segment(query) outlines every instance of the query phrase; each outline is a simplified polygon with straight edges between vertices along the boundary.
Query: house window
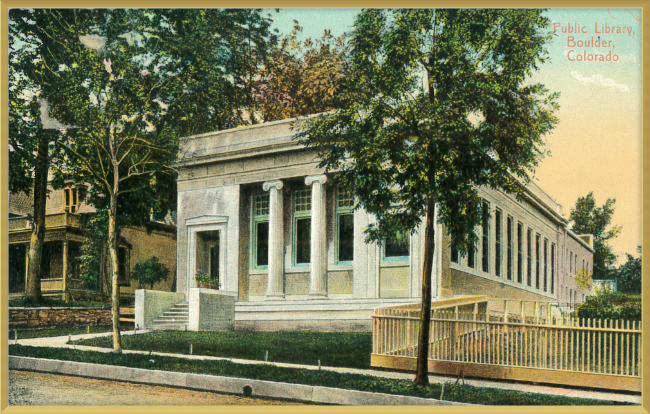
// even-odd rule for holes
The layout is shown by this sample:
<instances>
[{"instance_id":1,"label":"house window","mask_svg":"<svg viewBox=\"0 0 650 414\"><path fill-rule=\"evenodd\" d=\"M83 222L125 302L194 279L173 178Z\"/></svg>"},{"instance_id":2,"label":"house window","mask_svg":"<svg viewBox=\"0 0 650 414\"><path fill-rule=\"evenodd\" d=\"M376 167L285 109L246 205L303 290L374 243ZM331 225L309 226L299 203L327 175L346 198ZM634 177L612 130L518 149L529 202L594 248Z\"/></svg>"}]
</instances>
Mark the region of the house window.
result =
<instances>
[{"instance_id":1,"label":"house window","mask_svg":"<svg viewBox=\"0 0 650 414\"><path fill-rule=\"evenodd\" d=\"M468 260L467 258L468 267L473 268L475 267L475 254L476 250L474 246L475 245L473 245L469 247L468 252Z\"/></svg>"},{"instance_id":2,"label":"house window","mask_svg":"<svg viewBox=\"0 0 650 414\"><path fill-rule=\"evenodd\" d=\"M527 285L530 286L532 285L532 229L528 228L527 231Z\"/></svg>"},{"instance_id":3,"label":"house window","mask_svg":"<svg viewBox=\"0 0 650 414\"><path fill-rule=\"evenodd\" d=\"M308 266L310 262L311 222L311 189L300 189L294 191L294 214L293 223L294 235L293 239L294 265L299 266Z\"/></svg>"},{"instance_id":4,"label":"house window","mask_svg":"<svg viewBox=\"0 0 650 414\"><path fill-rule=\"evenodd\" d=\"M523 283L523 239L522 241L523 235L523 224L520 222L518 222L517 229L517 280L519 284Z\"/></svg>"},{"instance_id":5,"label":"house window","mask_svg":"<svg viewBox=\"0 0 650 414\"><path fill-rule=\"evenodd\" d=\"M569 268L569 272L572 273L573 273L573 252L570 252Z\"/></svg>"},{"instance_id":6,"label":"house window","mask_svg":"<svg viewBox=\"0 0 650 414\"><path fill-rule=\"evenodd\" d=\"M543 266L544 264L543 275L543 292L547 292L548 285L547 280L548 258L548 240L544 238L543 251L544 257L544 261Z\"/></svg>"},{"instance_id":7,"label":"house window","mask_svg":"<svg viewBox=\"0 0 650 414\"><path fill-rule=\"evenodd\" d=\"M536 280L535 287L536 289L540 289L540 242L541 236L537 233L535 239L536 243L535 247L536 269Z\"/></svg>"},{"instance_id":8,"label":"house window","mask_svg":"<svg viewBox=\"0 0 650 414\"><path fill-rule=\"evenodd\" d=\"M336 261L340 264L350 265L352 263L354 254L354 217L353 213L354 205L354 197L352 193L349 189L345 189L340 186L337 189L336 212Z\"/></svg>"},{"instance_id":9,"label":"house window","mask_svg":"<svg viewBox=\"0 0 650 414\"><path fill-rule=\"evenodd\" d=\"M508 215L507 222L507 279L512 281L513 261L513 218Z\"/></svg>"},{"instance_id":10,"label":"house window","mask_svg":"<svg viewBox=\"0 0 650 414\"><path fill-rule=\"evenodd\" d=\"M385 240L384 251L384 259L389 260L407 260L409 256L410 250L410 237L408 232L402 231L397 231L394 237L388 238Z\"/></svg>"},{"instance_id":11,"label":"house window","mask_svg":"<svg viewBox=\"0 0 650 414\"><path fill-rule=\"evenodd\" d=\"M64 191L64 211L70 213L76 213L78 209L78 192L76 188L65 188Z\"/></svg>"},{"instance_id":12,"label":"house window","mask_svg":"<svg viewBox=\"0 0 650 414\"><path fill-rule=\"evenodd\" d=\"M129 284L129 258L128 249L125 247L118 247L117 251L118 261L118 284Z\"/></svg>"},{"instance_id":13,"label":"house window","mask_svg":"<svg viewBox=\"0 0 650 414\"><path fill-rule=\"evenodd\" d=\"M482 268L483 272L489 272L489 203L485 199L482 203Z\"/></svg>"},{"instance_id":14,"label":"house window","mask_svg":"<svg viewBox=\"0 0 650 414\"><path fill-rule=\"evenodd\" d=\"M459 261L459 252L456 243L452 242L450 247L451 251L451 262L456 263L460 262Z\"/></svg>"},{"instance_id":15,"label":"house window","mask_svg":"<svg viewBox=\"0 0 650 414\"><path fill-rule=\"evenodd\" d=\"M269 217L270 208L269 193L257 194L253 195L252 200L251 242L251 268L256 269L266 269L268 265Z\"/></svg>"},{"instance_id":16,"label":"house window","mask_svg":"<svg viewBox=\"0 0 650 414\"><path fill-rule=\"evenodd\" d=\"M501 229L502 213L498 208L495 212L495 276L501 276Z\"/></svg>"},{"instance_id":17,"label":"house window","mask_svg":"<svg viewBox=\"0 0 650 414\"><path fill-rule=\"evenodd\" d=\"M550 290L551 294L555 293L554 292L555 282L555 244L552 243L551 246L551 260L550 258L551 264L551 271Z\"/></svg>"}]
</instances>

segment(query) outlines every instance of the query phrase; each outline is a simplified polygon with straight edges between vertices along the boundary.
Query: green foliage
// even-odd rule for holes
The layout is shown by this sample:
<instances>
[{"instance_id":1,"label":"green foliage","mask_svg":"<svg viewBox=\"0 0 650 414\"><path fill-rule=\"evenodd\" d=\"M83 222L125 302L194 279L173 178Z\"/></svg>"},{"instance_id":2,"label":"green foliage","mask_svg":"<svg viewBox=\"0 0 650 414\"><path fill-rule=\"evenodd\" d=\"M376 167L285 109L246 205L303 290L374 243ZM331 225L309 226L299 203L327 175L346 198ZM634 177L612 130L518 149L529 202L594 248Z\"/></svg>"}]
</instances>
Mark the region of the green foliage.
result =
<instances>
[{"instance_id":1,"label":"green foliage","mask_svg":"<svg viewBox=\"0 0 650 414\"><path fill-rule=\"evenodd\" d=\"M642 250L641 246L638 246L639 257L634 257L630 254L626 254L628 260L616 270L616 275L615 279L617 284L617 290L624 293L637 294L641 294L642 290Z\"/></svg>"},{"instance_id":2,"label":"green foliage","mask_svg":"<svg viewBox=\"0 0 650 414\"><path fill-rule=\"evenodd\" d=\"M525 181L542 154L542 137L554 127L557 94L550 94L541 84L527 84L527 79L546 58L545 44L553 34L545 29L550 22L536 9L501 10L495 9L365 9L356 17L350 48L351 72L347 89L341 98L341 108L331 113L322 114L303 125L299 135L305 144L317 149L327 171L340 171L337 179L354 188L359 204L379 220L366 231L369 240L380 241L393 235L396 230L414 231L432 202L438 205L438 221L444 223L455 244L463 253L478 240L474 230L481 218L477 186L487 186L518 194L523 190L517 178Z\"/></svg>"},{"instance_id":3,"label":"green foliage","mask_svg":"<svg viewBox=\"0 0 650 414\"><path fill-rule=\"evenodd\" d=\"M194 355L202 355L259 360L265 359L265 351L269 352L269 361L313 365L317 365L319 359L324 366L333 366L359 368L370 368L370 355L372 348L372 338L370 333L306 332L155 332L125 337L123 345L126 349L187 354L191 343ZM90 346L111 347L110 338L93 338L76 343Z\"/></svg>"},{"instance_id":4,"label":"green foliage","mask_svg":"<svg viewBox=\"0 0 650 414\"><path fill-rule=\"evenodd\" d=\"M154 284L168 279L170 271L166 266L159 262L159 260L155 255L149 258L136 264L132 273L133 278L139 282L140 286L149 285L152 290L154 285Z\"/></svg>"},{"instance_id":5,"label":"green foliage","mask_svg":"<svg viewBox=\"0 0 650 414\"><path fill-rule=\"evenodd\" d=\"M591 274L588 270L582 269L578 269L575 278L577 286L582 290L589 290L593 287L593 282Z\"/></svg>"},{"instance_id":6,"label":"green foliage","mask_svg":"<svg viewBox=\"0 0 650 414\"><path fill-rule=\"evenodd\" d=\"M63 300L45 297L41 297L37 300L21 299L13 299L9 301L9 307L49 307L47 308L56 307L83 307L104 308L108 305L102 302L92 301L63 301Z\"/></svg>"},{"instance_id":7,"label":"green foliage","mask_svg":"<svg viewBox=\"0 0 650 414\"><path fill-rule=\"evenodd\" d=\"M642 317L642 302L640 294L631 294L619 292L604 292L596 296L591 296L587 297L585 303L578 306L577 311L578 318L620 319L640 321Z\"/></svg>"},{"instance_id":8,"label":"green foliage","mask_svg":"<svg viewBox=\"0 0 650 414\"><path fill-rule=\"evenodd\" d=\"M621 230L621 226L614 226L608 230L614 211L615 199L609 198L602 207L596 207L595 199L591 191L587 196L579 197L574 208L571 209L569 220L573 221L572 230L577 234L590 234L594 236L593 279L607 279L611 278L612 267L616 261L616 257L608 241L617 237Z\"/></svg>"},{"instance_id":9,"label":"green foliage","mask_svg":"<svg viewBox=\"0 0 650 414\"><path fill-rule=\"evenodd\" d=\"M106 210L99 210L94 213L82 214L82 228L84 232L84 239L80 246L78 255L75 260L79 265L80 276L84 284L84 288L88 290L97 291L101 284L101 278L103 262L105 258L103 252L107 240L108 230L108 216Z\"/></svg>"},{"instance_id":10,"label":"green foliage","mask_svg":"<svg viewBox=\"0 0 650 414\"><path fill-rule=\"evenodd\" d=\"M436 383L426 387L416 385L409 381L393 379L386 379L365 375L316 370L285 368L269 365L241 364L221 360L192 360L155 355L153 358L147 354L126 354L116 355L111 353L83 351L79 350L11 345L9 349L9 355L54 359L129 367L153 370L161 370L264 380L271 381L348 389L436 399L440 398L442 384ZM458 385L447 383L444 387L444 400L486 405L621 405L621 403L607 400L595 400L552 395Z\"/></svg>"},{"instance_id":11,"label":"green foliage","mask_svg":"<svg viewBox=\"0 0 650 414\"><path fill-rule=\"evenodd\" d=\"M205 273L198 273L195 278L197 284L202 284L200 285L206 284L210 284L214 283L218 285L218 278L215 282L209 274Z\"/></svg>"}]
</instances>

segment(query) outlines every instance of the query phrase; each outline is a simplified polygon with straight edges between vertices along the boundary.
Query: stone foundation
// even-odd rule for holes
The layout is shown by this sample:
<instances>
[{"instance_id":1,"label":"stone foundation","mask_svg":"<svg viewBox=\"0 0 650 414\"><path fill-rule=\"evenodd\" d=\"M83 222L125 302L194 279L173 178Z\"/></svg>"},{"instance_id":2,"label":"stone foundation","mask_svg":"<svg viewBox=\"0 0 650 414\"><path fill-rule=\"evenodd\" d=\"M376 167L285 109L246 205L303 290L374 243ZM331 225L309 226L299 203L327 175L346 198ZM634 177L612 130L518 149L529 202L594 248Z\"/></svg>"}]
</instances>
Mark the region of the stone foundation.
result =
<instances>
[{"instance_id":1,"label":"stone foundation","mask_svg":"<svg viewBox=\"0 0 650 414\"><path fill-rule=\"evenodd\" d=\"M9 308L9 329L17 329L47 327L70 326L107 325L111 324L111 309L83 308Z\"/></svg>"}]
</instances>

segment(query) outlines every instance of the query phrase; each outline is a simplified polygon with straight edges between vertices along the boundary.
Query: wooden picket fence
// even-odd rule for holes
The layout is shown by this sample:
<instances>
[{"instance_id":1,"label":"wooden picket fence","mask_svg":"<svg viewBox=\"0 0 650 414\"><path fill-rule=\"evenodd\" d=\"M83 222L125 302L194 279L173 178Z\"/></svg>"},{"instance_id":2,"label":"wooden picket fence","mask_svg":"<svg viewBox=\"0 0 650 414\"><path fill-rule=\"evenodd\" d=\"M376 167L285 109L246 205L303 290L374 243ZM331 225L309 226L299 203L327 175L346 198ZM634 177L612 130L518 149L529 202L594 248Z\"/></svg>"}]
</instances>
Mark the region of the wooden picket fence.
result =
<instances>
[{"instance_id":1,"label":"wooden picket fence","mask_svg":"<svg viewBox=\"0 0 650 414\"><path fill-rule=\"evenodd\" d=\"M521 301L516 307L506 302L499 310L490 310L503 302L490 301L481 297L474 297L464 302L442 303L432 309L428 359L431 373L458 375L552 383L635 391L641 390L641 358L642 342L640 321L562 318L554 311L552 302L534 302L528 307L533 312L526 312L527 304ZM371 360L373 366L414 370L420 322L419 305L376 309L373 317L373 349Z\"/></svg>"}]
</instances>

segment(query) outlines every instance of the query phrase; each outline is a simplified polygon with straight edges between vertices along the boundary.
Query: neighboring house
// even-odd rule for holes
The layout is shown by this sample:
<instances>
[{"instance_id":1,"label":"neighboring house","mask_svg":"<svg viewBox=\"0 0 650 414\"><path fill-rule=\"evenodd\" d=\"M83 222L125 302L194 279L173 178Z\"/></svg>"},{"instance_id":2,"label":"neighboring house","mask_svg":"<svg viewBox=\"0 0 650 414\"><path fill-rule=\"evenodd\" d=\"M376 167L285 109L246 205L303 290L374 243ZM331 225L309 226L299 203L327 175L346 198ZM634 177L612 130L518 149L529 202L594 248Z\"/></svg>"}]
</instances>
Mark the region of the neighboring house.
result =
<instances>
[{"instance_id":1,"label":"neighboring house","mask_svg":"<svg viewBox=\"0 0 650 414\"><path fill-rule=\"evenodd\" d=\"M79 254L79 249L84 239L84 232L82 228L82 215L95 212L95 208L84 203L84 188L73 187L57 190L48 187L48 195L46 209L46 228L40 269L41 287L43 296L55 296L74 300L101 296L102 292L110 292L110 262L107 249L103 249L101 261L102 265L100 284L97 291L91 291L84 285L76 258ZM139 287L137 281L131 279L131 271L137 263L155 255L170 269L170 279L155 286L159 290L172 290L176 256L176 228L174 223L162 223L152 222L142 227L127 227L122 230L118 245L118 254L120 278L120 292L123 297L133 297L135 290ZM23 193L9 193L9 287L10 297L22 296L25 291L29 246L32 231L33 195L28 196Z\"/></svg>"},{"instance_id":2,"label":"neighboring house","mask_svg":"<svg viewBox=\"0 0 650 414\"><path fill-rule=\"evenodd\" d=\"M594 291L599 292L597 291L601 291L605 289L615 292L617 291L617 285L616 280L612 279L605 279L603 280L593 280L594 287Z\"/></svg>"},{"instance_id":3,"label":"neighboring house","mask_svg":"<svg viewBox=\"0 0 650 414\"><path fill-rule=\"evenodd\" d=\"M177 292L186 295L192 316L196 275L207 273L218 279L222 292L236 296L234 329L284 330L288 329L371 330L371 311L377 307L420 302L421 274L424 231L403 234L381 245L365 243L363 231L374 218L362 209L353 210L354 194L347 189L332 185L331 174L325 175L314 150L306 148L296 141L290 125L293 119L182 138L176 167L178 171L178 195ZM443 225L437 225L432 287L433 298L483 294L492 298L519 299L537 301L582 302L584 293L575 284L576 269L583 268L591 272L593 247L567 228L567 221L561 214L561 206L531 182L525 189L525 196L520 202L513 196L487 188L478 188L491 217L479 231L481 242L476 250L464 257L453 251Z\"/></svg>"}]
</instances>

